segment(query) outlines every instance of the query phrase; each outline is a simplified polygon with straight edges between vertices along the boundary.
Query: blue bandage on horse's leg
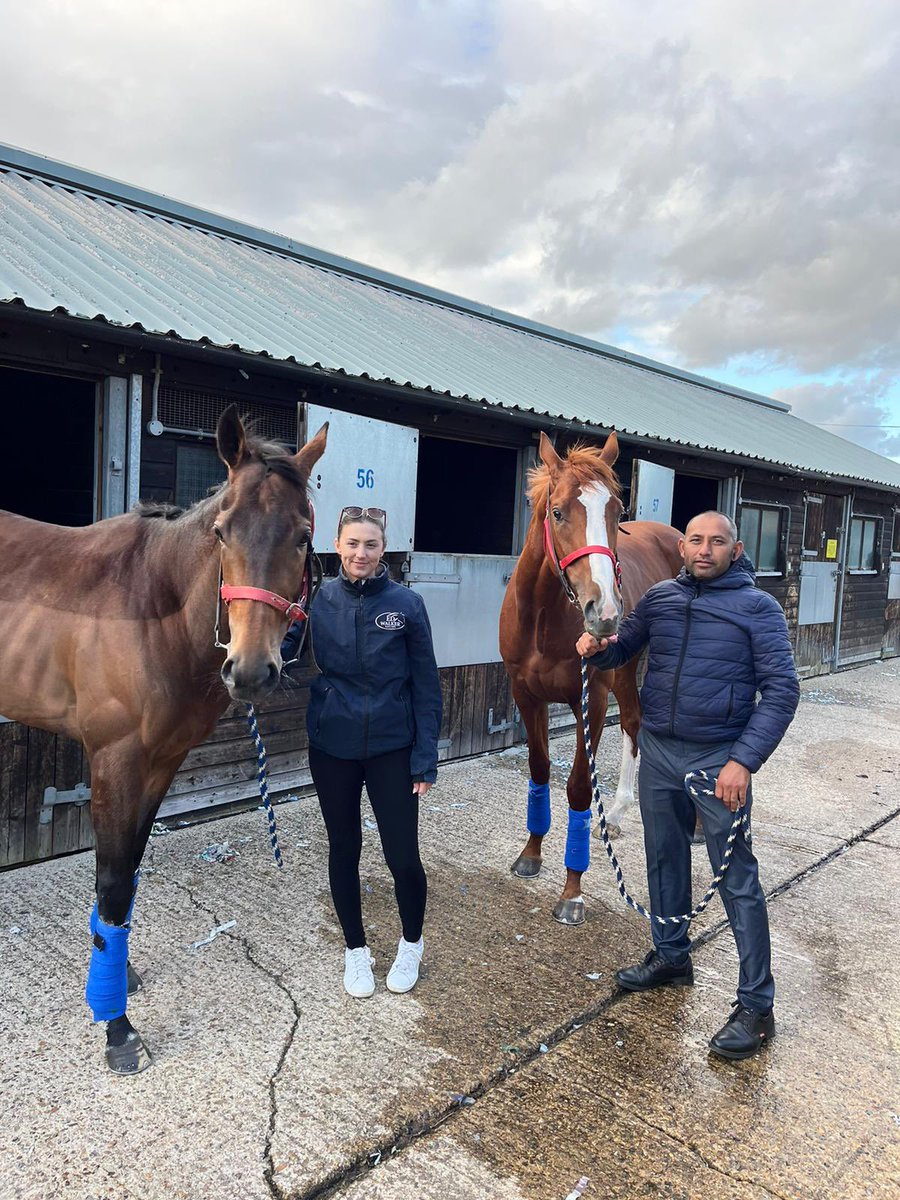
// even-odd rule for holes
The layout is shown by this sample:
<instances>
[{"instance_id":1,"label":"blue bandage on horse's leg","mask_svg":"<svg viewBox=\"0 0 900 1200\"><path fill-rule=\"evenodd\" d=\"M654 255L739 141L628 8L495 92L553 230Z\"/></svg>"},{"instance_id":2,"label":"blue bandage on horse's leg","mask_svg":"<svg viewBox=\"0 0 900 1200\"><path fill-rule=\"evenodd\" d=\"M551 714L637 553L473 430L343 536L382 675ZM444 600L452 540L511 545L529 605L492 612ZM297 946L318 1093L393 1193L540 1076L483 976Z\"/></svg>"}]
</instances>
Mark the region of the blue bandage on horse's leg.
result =
<instances>
[{"instance_id":1,"label":"blue bandage on horse's leg","mask_svg":"<svg viewBox=\"0 0 900 1200\"><path fill-rule=\"evenodd\" d=\"M550 794L550 788L549 783L541 784L535 784L533 780L529 780L528 796L527 826L530 833L536 836L543 837L549 831L551 823Z\"/></svg>"},{"instance_id":2,"label":"blue bandage on horse's leg","mask_svg":"<svg viewBox=\"0 0 900 1200\"><path fill-rule=\"evenodd\" d=\"M564 860L566 868L578 872L583 872L588 869L590 861L590 842L591 810L577 811L570 808L568 816L568 827Z\"/></svg>"},{"instance_id":3,"label":"blue bandage on horse's leg","mask_svg":"<svg viewBox=\"0 0 900 1200\"><path fill-rule=\"evenodd\" d=\"M129 926L108 926L100 917L95 903L90 920L93 946L85 994L95 1022L110 1021L124 1015L127 1007L127 971Z\"/></svg>"}]
</instances>

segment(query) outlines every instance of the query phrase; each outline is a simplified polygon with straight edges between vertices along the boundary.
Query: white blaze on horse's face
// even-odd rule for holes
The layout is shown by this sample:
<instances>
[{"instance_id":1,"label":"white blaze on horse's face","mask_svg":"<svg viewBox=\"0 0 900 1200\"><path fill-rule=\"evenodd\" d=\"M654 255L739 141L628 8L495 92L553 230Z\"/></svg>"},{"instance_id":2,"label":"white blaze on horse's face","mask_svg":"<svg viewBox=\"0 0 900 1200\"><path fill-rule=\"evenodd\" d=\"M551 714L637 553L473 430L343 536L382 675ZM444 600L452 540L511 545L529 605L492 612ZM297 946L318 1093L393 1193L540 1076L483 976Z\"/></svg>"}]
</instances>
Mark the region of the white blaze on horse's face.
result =
<instances>
[{"instance_id":1,"label":"white blaze on horse's face","mask_svg":"<svg viewBox=\"0 0 900 1200\"><path fill-rule=\"evenodd\" d=\"M584 606L587 625L595 625L604 634L614 631L622 614L622 604L616 583L614 561L609 555L593 554L588 558L592 578L599 592L599 601L590 601ZM609 489L599 481L582 486L578 497L586 512L586 545L604 546L612 550L608 529L607 510L613 498Z\"/></svg>"}]
</instances>

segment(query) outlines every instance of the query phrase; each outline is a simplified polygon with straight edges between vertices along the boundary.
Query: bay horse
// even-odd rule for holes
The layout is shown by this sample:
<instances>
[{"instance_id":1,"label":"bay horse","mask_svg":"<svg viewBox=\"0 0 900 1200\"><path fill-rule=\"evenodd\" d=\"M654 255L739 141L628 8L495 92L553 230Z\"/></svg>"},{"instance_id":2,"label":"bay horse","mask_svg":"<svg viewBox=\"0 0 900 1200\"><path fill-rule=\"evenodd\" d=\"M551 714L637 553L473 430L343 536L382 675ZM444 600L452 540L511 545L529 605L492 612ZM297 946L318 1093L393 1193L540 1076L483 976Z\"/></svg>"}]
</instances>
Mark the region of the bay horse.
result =
<instances>
[{"instance_id":1,"label":"bay horse","mask_svg":"<svg viewBox=\"0 0 900 1200\"><path fill-rule=\"evenodd\" d=\"M95 1022L106 1022L106 1062L113 1072L132 1075L150 1065L150 1055L126 1014L128 994L141 982L128 961L128 937L139 867L157 810L187 752L208 737L231 700L256 701L273 690L281 676L281 639L299 608L287 598L300 596L311 555L311 507L306 490L310 471L326 447L327 424L295 455L249 434L232 404L223 412L217 427L217 449L229 472L221 489L184 512L152 505L78 529L56 526L0 512L0 711L10 719L83 741L91 767L90 809L96 848L96 900L90 922L92 948L86 995ZM226 602L222 617L224 645L219 636L219 598Z\"/></svg>"},{"instance_id":2,"label":"bay horse","mask_svg":"<svg viewBox=\"0 0 900 1200\"><path fill-rule=\"evenodd\" d=\"M618 457L618 439L612 431L602 448L582 443L570 448L563 459L542 431L539 450L541 463L528 473L532 516L525 543L507 588L500 613L500 650L526 731L530 778L528 796L528 840L511 870L521 878L533 877L540 873L542 840L550 828L548 702L566 702L576 716L577 748L567 784L569 819L565 858L566 882L552 915L563 924L580 924L586 919L580 879L590 860L591 787L581 720L582 683L575 643L585 630L598 639L615 633L621 620L651 585L674 576L682 565L676 528L654 522L619 522L623 509L613 465ZM615 802L606 817L614 824L633 801L640 711L636 658L616 671L589 670L589 717L595 751L603 728L610 689L618 701L623 740L621 767Z\"/></svg>"}]
</instances>

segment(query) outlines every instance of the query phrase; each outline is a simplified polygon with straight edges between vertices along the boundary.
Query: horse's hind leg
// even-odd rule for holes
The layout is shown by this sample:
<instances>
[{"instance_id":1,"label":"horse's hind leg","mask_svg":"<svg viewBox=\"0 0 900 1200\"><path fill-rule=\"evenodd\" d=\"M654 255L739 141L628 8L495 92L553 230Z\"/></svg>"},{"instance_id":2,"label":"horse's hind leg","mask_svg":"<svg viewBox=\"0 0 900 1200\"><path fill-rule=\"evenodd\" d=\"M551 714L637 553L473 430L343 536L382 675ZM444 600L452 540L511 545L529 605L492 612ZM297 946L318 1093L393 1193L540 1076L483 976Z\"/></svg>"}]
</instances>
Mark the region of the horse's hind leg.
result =
<instances>
[{"instance_id":1,"label":"horse's hind leg","mask_svg":"<svg viewBox=\"0 0 900 1200\"><path fill-rule=\"evenodd\" d=\"M638 748L637 741L641 720L641 710L637 684L637 672L638 660L634 659L614 672L613 690L619 707L619 719L622 732L622 752L618 784L614 800L605 814L610 835L614 837L620 833L621 822L625 814L635 801L635 785L638 761Z\"/></svg>"},{"instance_id":2,"label":"horse's hind leg","mask_svg":"<svg viewBox=\"0 0 900 1200\"><path fill-rule=\"evenodd\" d=\"M553 918L566 925L579 925L585 921L585 908L582 892L581 880L590 863L591 787L590 774L583 733L581 706L580 701L572 706L576 718L576 752L567 787L569 805L567 838L565 851L566 881L559 900L553 910ZM604 724L608 700L608 686L596 672L590 682L588 710L592 749L596 750Z\"/></svg>"},{"instance_id":3,"label":"horse's hind leg","mask_svg":"<svg viewBox=\"0 0 900 1200\"><path fill-rule=\"evenodd\" d=\"M155 805L146 816L142 827L138 830L133 858L134 879L138 880L138 873L143 856L157 812L159 806ZM142 978L129 958L126 963L127 975L127 995L131 997L141 990L143 986Z\"/></svg>"},{"instance_id":4,"label":"horse's hind leg","mask_svg":"<svg viewBox=\"0 0 900 1200\"><path fill-rule=\"evenodd\" d=\"M542 841L550 827L549 773L550 769L548 742L548 710L546 702L536 700L523 685L513 685L513 693L526 730L530 776L528 796L528 839L523 850L512 866L511 871L519 877L530 878L539 874L542 862Z\"/></svg>"}]
</instances>

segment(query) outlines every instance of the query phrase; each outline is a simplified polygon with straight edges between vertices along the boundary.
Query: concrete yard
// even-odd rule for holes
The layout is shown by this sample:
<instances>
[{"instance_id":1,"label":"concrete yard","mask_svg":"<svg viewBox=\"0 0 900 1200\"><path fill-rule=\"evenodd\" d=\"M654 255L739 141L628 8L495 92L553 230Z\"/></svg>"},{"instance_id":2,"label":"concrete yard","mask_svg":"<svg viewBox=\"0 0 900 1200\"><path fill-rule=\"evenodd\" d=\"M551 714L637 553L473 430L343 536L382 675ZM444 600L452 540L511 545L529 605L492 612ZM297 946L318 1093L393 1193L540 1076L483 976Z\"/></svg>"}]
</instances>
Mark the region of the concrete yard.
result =
<instances>
[{"instance_id":1,"label":"concrete yard","mask_svg":"<svg viewBox=\"0 0 900 1200\"><path fill-rule=\"evenodd\" d=\"M508 872L525 838L526 757L519 749L445 767L422 809L422 847L430 885L424 978L411 996L392 996L382 985L399 933L391 886L373 827L364 829L364 907L380 985L371 1001L354 1001L343 993L341 943L327 892L325 835L312 797L276 809L286 868L275 870L259 811L175 831L151 840L138 899L131 955L146 984L128 1010L154 1057L153 1068L134 1078L113 1077L102 1063L103 1034L83 1004L94 859L89 853L0 874L0 1197L21 1200L313 1200L563 1200L585 1176L584 1199L654 1197L725 1200L896 1198L900 1193L900 978L896 940L900 864L900 660L805 682L799 713L781 749L755 780L754 839L770 904L777 987L778 1037L758 1058L735 1065L708 1058L705 1044L727 1015L738 973L734 945L717 898L697 924L696 987L636 995L618 992L612 972L645 953L647 923L624 906L599 841L585 882L589 920L579 928L559 927L549 914L562 883L566 777L574 739L554 740L554 827L546 842L543 876L522 882ZM639 817L633 811L615 845L631 892L646 898ZM601 745L600 774L613 789L620 744L618 729L607 729ZM203 861L201 851L226 839L239 854L230 862ZM697 898L712 875L704 849L694 849ZM236 924L196 950L190 946L231 920Z\"/></svg>"}]
</instances>

